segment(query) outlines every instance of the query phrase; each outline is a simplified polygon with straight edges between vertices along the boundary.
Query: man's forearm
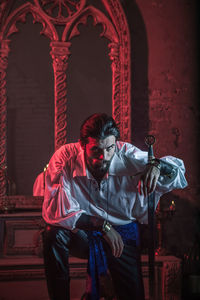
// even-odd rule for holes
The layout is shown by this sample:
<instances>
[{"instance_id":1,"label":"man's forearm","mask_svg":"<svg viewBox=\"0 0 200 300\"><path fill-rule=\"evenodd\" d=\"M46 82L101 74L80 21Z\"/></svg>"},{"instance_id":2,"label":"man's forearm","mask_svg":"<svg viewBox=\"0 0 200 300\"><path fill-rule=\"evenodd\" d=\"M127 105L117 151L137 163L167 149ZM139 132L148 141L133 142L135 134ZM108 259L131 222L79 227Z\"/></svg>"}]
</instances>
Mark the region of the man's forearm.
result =
<instances>
[{"instance_id":1,"label":"man's forearm","mask_svg":"<svg viewBox=\"0 0 200 300\"><path fill-rule=\"evenodd\" d=\"M76 228L86 230L95 230L102 231L103 226L104 222L104 219L92 216L86 214L82 214L76 223Z\"/></svg>"},{"instance_id":2,"label":"man's forearm","mask_svg":"<svg viewBox=\"0 0 200 300\"><path fill-rule=\"evenodd\" d=\"M156 167L160 170L160 175L163 176L168 176L169 178L173 178L175 176L176 172L176 171L173 165L170 164L166 162L161 159L160 159L154 158L156 159L152 159L151 162L147 163L149 164Z\"/></svg>"}]
</instances>

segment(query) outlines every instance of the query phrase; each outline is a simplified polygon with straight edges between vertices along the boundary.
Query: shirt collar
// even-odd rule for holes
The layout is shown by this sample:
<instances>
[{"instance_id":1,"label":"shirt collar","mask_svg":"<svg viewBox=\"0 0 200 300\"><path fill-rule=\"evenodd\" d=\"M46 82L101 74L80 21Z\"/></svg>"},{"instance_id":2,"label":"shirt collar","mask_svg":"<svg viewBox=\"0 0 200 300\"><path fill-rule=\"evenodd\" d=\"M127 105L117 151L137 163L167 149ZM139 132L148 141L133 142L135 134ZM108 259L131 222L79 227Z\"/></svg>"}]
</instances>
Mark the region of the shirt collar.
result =
<instances>
[{"instance_id":1,"label":"shirt collar","mask_svg":"<svg viewBox=\"0 0 200 300\"><path fill-rule=\"evenodd\" d=\"M125 164L124 164L123 160L120 156L118 152L118 149L117 149L114 155L110 165L109 171L109 175L116 176L124 175L126 168Z\"/></svg>"}]
</instances>

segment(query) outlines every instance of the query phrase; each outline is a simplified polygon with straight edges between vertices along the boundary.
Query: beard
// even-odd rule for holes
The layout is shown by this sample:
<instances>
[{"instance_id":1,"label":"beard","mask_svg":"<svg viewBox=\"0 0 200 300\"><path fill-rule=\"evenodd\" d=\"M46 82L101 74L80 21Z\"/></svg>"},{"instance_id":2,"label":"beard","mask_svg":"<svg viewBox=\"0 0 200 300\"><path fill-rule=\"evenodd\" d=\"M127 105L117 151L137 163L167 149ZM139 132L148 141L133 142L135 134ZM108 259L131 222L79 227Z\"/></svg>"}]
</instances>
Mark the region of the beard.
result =
<instances>
[{"instance_id":1,"label":"beard","mask_svg":"<svg viewBox=\"0 0 200 300\"><path fill-rule=\"evenodd\" d=\"M103 160L99 166L97 165L94 166L94 170L101 172L102 172L106 173L109 169L111 161L112 160L108 161Z\"/></svg>"},{"instance_id":2,"label":"beard","mask_svg":"<svg viewBox=\"0 0 200 300\"><path fill-rule=\"evenodd\" d=\"M93 160L88 159L90 158L86 158L86 160L87 166L90 171L93 175L95 177L102 177L108 172L111 162L112 159L108 161L104 160L94 163Z\"/></svg>"}]
</instances>

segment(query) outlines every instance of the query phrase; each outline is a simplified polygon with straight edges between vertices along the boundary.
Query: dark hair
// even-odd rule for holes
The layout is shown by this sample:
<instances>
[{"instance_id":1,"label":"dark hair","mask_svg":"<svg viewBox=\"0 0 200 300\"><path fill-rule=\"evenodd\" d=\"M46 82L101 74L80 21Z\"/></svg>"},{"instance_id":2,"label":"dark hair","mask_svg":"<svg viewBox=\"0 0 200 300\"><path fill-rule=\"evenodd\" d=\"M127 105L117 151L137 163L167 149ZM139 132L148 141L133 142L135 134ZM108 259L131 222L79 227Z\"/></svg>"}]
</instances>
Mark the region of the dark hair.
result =
<instances>
[{"instance_id":1,"label":"dark hair","mask_svg":"<svg viewBox=\"0 0 200 300\"><path fill-rule=\"evenodd\" d=\"M104 113L95 113L87 118L82 124L80 130L80 142L82 146L88 143L88 137L90 137L98 139L104 139L110 135L114 135L116 139L119 139L120 135L119 129L116 124L113 118Z\"/></svg>"}]
</instances>

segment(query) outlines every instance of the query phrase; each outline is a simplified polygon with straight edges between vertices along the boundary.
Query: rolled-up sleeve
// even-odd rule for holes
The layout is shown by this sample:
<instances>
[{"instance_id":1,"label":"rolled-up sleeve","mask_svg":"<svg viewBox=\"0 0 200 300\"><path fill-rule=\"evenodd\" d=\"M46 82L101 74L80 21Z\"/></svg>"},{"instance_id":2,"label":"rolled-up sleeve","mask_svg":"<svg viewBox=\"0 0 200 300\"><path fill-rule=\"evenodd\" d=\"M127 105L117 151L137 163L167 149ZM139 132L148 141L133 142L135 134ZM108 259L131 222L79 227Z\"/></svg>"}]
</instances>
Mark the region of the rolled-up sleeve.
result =
<instances>
[{"instance_id":1,"label":"rolled-up sleeve","mask_svg":"<svg viewBox=\"0 0 200 300\"><path fill-rule=\"evenodd\" d=\"M43 217L46 223L63 227L71 230L75 228L75 225L80 216L84 211L80 209L80 206L76 199L74 199L70 192L69 178L67 172L67 164L65 160L70 159L61 152L56 152L50 161L48 168L46 172L45 185L45 190L43 208Z\"/></svg>"},{"instance_id":2,"label":"rolled-up sleeve","mask_svg":"<svg viewBox=\"0 0 200 300\"><path fill-rule=\"evenodd\" d=\"M172 156L164 156L166 157L162 157L162 161L163 161L169 164L173 167L172 174L169 176L166 175L160 176L157 184L157 191L161 193L162 194L168 192L169 192L174 189L182 189L186 187L188 185L185 176L185 168L184 164L182 160Z\"/></svg>"},{"instance_id":3,"label":"rolled-up sleeve","mask_svg":"<svg viewBox=\"0 0 200 300\"><path fill-rule=\"evenodd\" d=\"M171 165L172 167L172 172L169 176L165 175L162 176L160 175L157 185L156 189L158 193L162 194L168 192L169 192L174 189L182 189L186 187L187 186L187 182L185 176L185 168L184 163L181 159L171 156L166 156L161 158L161 160ZM125 153L126 163L128 167L129 168L138 173L143 172L148 162L148 153L137 148L129 144L128 145L127 149ZM128 160L128 165L127 163Z\"/></svg>"},{"instance_id":4,"label":"rolled-up sleeve","mask_svg":"<svg viewBox=\"0 0 200 300\"><path fill-rule=\"evenodd\" d=\"M161 196L164 194L176 189L182 189L187 186L187 182L185 176L185 167L183 162L181 159L171 156L166 156L161 158L162 161L168 163L172 168L171 174L167 175L160 175L157 183L154 195L155 207L156 208ZM126 153L126 163L131 170L131 167L137 176L133 177L136 186L142 175L148 161L148 153L140 150L136 147L135 149L130 147ZM144 197L144 194L140 195L138 191L135 191L135 196L136 194L134 205L132 211L132 216L136 219L141 223L148 224L148 197Z\"/></svg>"}]
</instances>

